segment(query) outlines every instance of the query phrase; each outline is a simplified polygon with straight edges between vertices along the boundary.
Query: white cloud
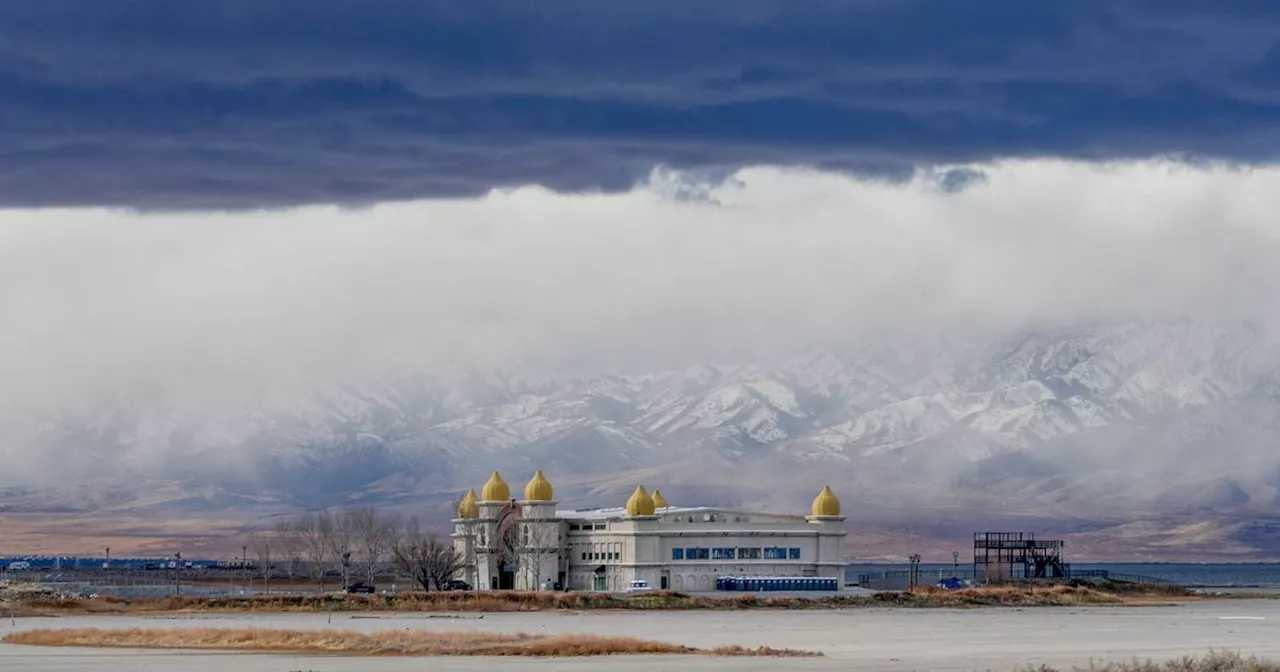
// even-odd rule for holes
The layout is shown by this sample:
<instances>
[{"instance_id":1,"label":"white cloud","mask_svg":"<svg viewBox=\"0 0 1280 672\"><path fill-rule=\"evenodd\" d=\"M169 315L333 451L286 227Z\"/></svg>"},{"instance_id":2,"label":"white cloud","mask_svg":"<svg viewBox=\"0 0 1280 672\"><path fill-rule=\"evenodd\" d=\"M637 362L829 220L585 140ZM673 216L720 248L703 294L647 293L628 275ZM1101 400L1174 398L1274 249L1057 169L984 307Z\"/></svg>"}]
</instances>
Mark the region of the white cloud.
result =
<instances>
[{"instance_id":1,"label":"white cloud","mask_svg":"<svg viewBox=\"0 0 1280 672\"><path fill-rule=\"evenodd\" d=\"M1174 315L1200 318L1274 320L1279 283L1272 205L1280 170L1197 170L1150 162L1099 167L1059 162L1024 162L982 167L988 182L948 195L926 181L900 187L799 170L750 169L709 190L680 188L678 177L662 174L652 187L620 195L559 195L535 188L494 194L476 201L416 202L352 211L324 208L228 215L140 214L100 211L0 212L0 367L8 400L75 399L79 394L124 393L155 384L208 398L246 393L263 380L380 376L396 370L543 366L623 369L769 356L814 345L850 344L890 333L933 333L947 329L1002 329L1027 323L1064 323Z\"/></svg>"}]
</instances>

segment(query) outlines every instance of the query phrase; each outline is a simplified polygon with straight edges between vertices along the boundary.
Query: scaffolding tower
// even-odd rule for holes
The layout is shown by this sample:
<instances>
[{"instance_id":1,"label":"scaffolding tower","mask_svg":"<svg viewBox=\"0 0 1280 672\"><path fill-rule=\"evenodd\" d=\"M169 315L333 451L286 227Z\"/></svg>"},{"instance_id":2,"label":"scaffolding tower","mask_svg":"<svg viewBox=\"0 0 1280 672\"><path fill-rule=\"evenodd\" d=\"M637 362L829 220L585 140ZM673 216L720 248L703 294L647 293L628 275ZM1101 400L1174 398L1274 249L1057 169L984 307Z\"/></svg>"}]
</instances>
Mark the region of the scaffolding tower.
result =
<instances>
[{"instance_id":1,"label":"scaffolding tower","mask_svg":"<svg viewBox=\"0 0 1280 672\"><path fill-rule=\"evenodd\" d=\"M1034 533L1010 532L984 532L974 534L974 566L975 578L982 581L1005 579L1069 578L1069 567L1062 562L1063 540L1036 540Z\"/></svg>"}]
</instances>

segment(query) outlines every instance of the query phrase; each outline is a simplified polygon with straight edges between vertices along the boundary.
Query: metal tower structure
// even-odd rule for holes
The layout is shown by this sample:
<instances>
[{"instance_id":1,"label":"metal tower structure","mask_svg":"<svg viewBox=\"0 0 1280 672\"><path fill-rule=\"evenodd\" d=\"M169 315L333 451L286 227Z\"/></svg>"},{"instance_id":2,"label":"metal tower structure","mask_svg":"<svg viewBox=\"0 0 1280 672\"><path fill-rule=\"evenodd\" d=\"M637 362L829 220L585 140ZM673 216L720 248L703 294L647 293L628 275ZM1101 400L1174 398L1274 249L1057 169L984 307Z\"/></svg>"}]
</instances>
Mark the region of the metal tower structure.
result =
<instances>
[{"instance_id":1,"label":"metal tower structure","mask_svg":"<svg viewBox=\"0 0 1280 672\"><path fill-rule=\"evenodd\" d=\"M1069 567L1062 562L1062 550L1065 543L1061 540L1036 540L1034 533L1010 532L984 532L974 534L974 564L975 578L985 581L1011 579L1063 578L1069 577Z\"/></svg>"}]
</instances>

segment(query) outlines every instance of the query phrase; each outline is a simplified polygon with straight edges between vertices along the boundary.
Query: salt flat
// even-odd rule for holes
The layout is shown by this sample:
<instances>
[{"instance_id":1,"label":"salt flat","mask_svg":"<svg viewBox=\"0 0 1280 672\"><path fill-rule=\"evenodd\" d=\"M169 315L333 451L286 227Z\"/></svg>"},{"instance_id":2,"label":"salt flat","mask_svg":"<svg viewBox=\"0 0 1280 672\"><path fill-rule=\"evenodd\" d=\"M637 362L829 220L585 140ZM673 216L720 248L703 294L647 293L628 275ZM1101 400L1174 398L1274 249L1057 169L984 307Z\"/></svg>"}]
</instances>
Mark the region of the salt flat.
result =
<instances>
[{"instance_id":1,"label":"salt flat","mask_svg":"<svg viewBox=\"0 0 1280 672\"><path fill-rule=\"evenodd\" d=\"M788 660L697 657L609 657L609 670L780 670L1009 670L1022 665L1044 663L1064 667L1101 659L1166 658L1224 648L1280 659L1280 601L1223 601L1170 606L945 610L871 609L835 611L508 613L483 615L357 614L328 614L75 617L7 620L0 624L0 635L20 629L90 627L216 627L337 628L368 632L393 629L627 635L704 647L733 644L811 649L825 652L825 658ZM423 669L423 658L343 658L223 653L42 648L0 644L0 669L30 672L185 671L288 672L398 672ZM512 669L599 670L601 659L514 659L444 658L431 660L432 671Z\"/></svg>"}]
</instances>

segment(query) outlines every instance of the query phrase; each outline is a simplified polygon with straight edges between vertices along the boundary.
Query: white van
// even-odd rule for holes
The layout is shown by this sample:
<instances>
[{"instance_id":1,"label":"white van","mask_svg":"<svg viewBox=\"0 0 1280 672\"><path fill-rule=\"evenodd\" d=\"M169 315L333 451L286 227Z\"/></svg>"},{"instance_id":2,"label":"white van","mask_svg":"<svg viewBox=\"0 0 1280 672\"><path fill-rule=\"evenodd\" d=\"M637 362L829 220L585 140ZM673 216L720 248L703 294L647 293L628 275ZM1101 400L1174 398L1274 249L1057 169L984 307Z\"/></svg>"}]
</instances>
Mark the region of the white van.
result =
<instances>
[{"instance_id":1,"label":"white van","mask_svg":"<svg viewBox=\"0 0 1280 672\"><path fill-rule=\"evenodd\" d=\"M16 561L8 563L7 570L10 571L27 571L31 569L30 563L25 561Z\"/></svg>"}]
</instances>

